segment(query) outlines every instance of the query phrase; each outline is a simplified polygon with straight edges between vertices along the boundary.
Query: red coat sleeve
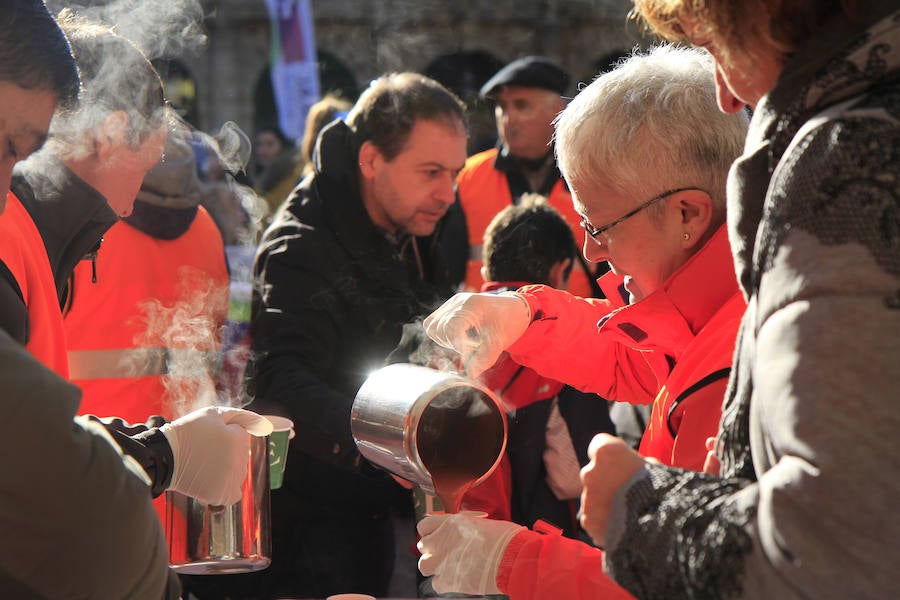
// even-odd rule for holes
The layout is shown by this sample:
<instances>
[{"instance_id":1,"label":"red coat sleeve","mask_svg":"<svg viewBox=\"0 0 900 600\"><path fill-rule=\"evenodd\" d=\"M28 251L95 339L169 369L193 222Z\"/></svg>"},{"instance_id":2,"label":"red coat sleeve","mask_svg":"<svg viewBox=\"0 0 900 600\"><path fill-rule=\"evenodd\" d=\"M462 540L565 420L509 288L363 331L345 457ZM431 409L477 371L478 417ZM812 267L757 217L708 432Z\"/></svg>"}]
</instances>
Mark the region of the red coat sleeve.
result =
<instances>
[{"instance_id":1,"label":"red coat sleeve","mask_svg":"<svg viewBox=\"0 0 900 600\"><path fill-rule=\"evenodd\" d=\"M654 353L638 351L610 335L601 335L596 327L591 327L614 309L607 300L583 298L546 286L526 286L518 291L529 303L533 321L526 331L507 351L516 362L529 367L546 377L563 382L582 391L596 393L607 399L642 404L652 402L669 371L665 357Z\"/></svg>"},{"instance_id":2,"label":"red coat sleeve","mask_svg":"<svg viewBox=\"0 0 900 600\"><path fill-rule=\"evenodd\" d=\"M559 535L539 533L531 530L524 530L517 534L509 544L502 558L497 577L498 588L513 600L594 600L625 600L634 597L604 574L602 565L603 555L602 551L585 543Z\"/></svg>"}]
</instances>

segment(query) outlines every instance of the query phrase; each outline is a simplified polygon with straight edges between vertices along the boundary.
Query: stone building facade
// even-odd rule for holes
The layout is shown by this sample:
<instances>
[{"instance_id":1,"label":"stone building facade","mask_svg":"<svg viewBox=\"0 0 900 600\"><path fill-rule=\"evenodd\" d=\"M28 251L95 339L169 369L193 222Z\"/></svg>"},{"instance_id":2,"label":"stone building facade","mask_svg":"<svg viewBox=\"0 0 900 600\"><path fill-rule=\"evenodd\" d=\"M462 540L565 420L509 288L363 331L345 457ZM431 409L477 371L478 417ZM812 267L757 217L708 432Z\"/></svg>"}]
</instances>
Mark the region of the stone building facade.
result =
<instances>
[{"instance_id":1,"label":"stone building facade","mask_svg":"<svg viewBox=\"0 0 900 600\"><path fill-rule=\"evenodd\" d=\"M577 92L577 82L588 82L613 54L644 44L636 25L627 18L630 0L312 0L315 34L323 91L335 90L352 100L372 79L387 71L412 70L429 74L455 91L471 106L474 126L493 113L477 99L477 89L498 67L519 56L538 53L556 59L573 74L572 95ZM174 104L183 107L196 127L212 132L226 121L233 121L249 134L261 123L275 120L268 66L270 46L269 19L263 0L202 0L208 41L202 50L171 58L161 69L167 79L167 92Z\"/></svg>"}]
</instances>

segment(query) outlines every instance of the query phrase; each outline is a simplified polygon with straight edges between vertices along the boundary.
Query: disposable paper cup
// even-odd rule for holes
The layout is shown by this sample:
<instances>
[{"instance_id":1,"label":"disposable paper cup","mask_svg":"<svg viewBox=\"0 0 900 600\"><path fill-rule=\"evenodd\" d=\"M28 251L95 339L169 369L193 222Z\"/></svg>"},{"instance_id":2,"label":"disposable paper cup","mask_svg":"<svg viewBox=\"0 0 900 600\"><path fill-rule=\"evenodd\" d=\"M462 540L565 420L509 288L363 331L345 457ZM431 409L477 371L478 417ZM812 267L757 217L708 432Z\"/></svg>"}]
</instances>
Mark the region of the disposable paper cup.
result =
<instances>
[{"instance_id":1,"label":"disposable paper cup","mask_svg":"<svg viewBox=\"0 0 900 600\"><path fill-rule=\"evenodd\" d=\"M282 486L285 466L287 458L289 441L296 435L293 429L293 422L289 419L283 417L271 415L264 416L273 424L273 431L269 437L270 489L277 489Z\"/></svg>"}]
</instances>

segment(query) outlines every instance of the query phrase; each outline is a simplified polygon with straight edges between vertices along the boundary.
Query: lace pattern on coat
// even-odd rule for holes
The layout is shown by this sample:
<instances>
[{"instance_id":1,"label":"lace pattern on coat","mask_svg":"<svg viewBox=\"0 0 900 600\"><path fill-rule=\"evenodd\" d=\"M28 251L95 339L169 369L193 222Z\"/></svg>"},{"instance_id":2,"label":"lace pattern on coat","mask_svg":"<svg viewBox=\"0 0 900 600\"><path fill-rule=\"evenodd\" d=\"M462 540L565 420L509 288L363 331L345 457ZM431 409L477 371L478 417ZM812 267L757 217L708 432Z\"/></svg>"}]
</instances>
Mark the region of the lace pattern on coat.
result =
<instances>
[{"instance_id":1,"label":"lace pattern on coat","mask_svg":"<svg viewBox=\"0 0 900 600\"><path fill-rule=\"evenodd\" d=\"M757 266L763 273L771 267L776 252L791 228L800 228L812 234L824 245L839 245L855 241L866 247L880 267L892 274L900 274L900 190L900 183L894 175L900 164L900 149L896 136L885 135L886 121L878 118L851 118L833 122L820 127L803 141L802 150L786 158L783 169L792 174L787 188L775 181L766 209L760 247L765 250L759 256ZM900 90L894 89L879 95L879 108L888 108L887 114L897 115L900 110ZM854 107L853 112L865 114L866 102ZM900 119L894 118L894 129L900 124ZM858 140L869 140L861 145Z\"/></svg>"},{"instance_id":2,"label":"lace pattern on coat","mask_svg":"<svg viewBox=\"0 0 900 600\"><path fill-rule=\"evenodd\" d=\"M655 466L650 468L650 476L632 487L627 494L628 515L626 532L618 545L622 550L606 557L606 567L617 582L639 598L655 598L673 600L684 598L729 598L739 593L744 556L752 547L752 541L744 528L755 516L755 507L745 511L740 511L719 499L745 487L749 482L735 479L723 480L700 473L682 471ZM671 572L665 577L647 577L648 573L659 572L659 565L679 565L677 576Z\"/></svg>"}]
</instances>

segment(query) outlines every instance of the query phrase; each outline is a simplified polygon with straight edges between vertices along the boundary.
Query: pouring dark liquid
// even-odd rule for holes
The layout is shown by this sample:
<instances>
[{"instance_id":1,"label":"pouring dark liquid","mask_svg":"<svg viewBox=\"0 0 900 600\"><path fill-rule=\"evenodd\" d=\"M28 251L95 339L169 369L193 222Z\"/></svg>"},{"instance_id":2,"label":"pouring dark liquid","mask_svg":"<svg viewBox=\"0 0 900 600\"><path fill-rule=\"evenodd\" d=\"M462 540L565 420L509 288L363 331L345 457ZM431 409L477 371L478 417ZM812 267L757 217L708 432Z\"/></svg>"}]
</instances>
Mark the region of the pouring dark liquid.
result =
<instances>
[{"instance_id":1,"label":"pouring dark liquid","mask_svg":"<svg viewBox=\"0 0 900 600\"><path fill-rule=\"evenodd\" d=\"M459 386L442 391L434 397L422 413L416 433L416 443L422 463L430 475L437 495L447 512L458 513L463 495L475 482L493 467L504 447L504 418L498 406L483 392L475 388Z\"/></svg>"}]
</instances>

